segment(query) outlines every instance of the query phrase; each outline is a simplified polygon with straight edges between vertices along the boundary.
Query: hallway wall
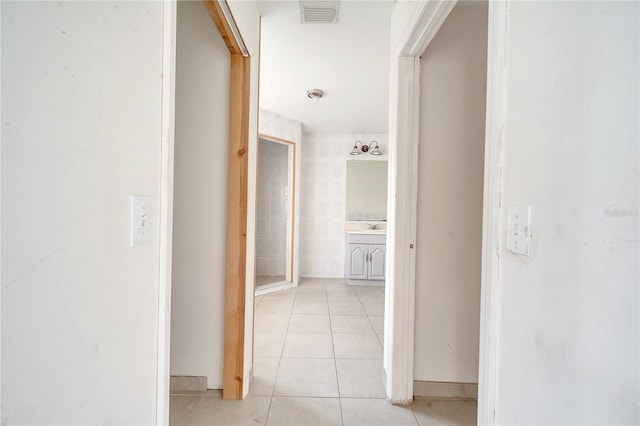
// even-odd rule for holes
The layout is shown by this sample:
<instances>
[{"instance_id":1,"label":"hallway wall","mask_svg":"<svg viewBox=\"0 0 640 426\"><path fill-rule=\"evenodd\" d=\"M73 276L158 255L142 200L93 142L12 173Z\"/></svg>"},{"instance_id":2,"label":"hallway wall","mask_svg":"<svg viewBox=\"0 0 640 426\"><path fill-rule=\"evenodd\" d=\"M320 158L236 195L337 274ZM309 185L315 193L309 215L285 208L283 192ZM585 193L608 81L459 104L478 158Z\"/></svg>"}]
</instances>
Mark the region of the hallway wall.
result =
<instances>
[{"instance_id":1,"label":"hallway wall","mask_svg":"<svg viewBox=\"0 0 640 426\"><path fill-rule=\"evenodd\" d=\"M221 388L223 359L226 240L227 169L229 103L229 52L212 21L202 2L179 2L177 11L176 104L173 251L171 341L171 375L207 376L209 388Z\"/></svg>"},{"instance_id":2,"label":"hallway wall","mask_svg":"<svg viewBox=\"0 0 640 426\"><path fill-rule=\"evenodd\" d=\"M2 424L152 424L156 422L158 295L158 260L163 34L163 4L159 2L1 2L2 13L2 335ZM130 247L130 195L151 195L151 244Z\"/></svg>"},{"instance_id":3,"label":"hallway wall","mask_svg":"<svg viewBox=\"0 0 640 426\"><path fill-rule=\"evenodd\" d=\"M640 134L639 130L640 104L640 3L630 2L513 2L507 7L506 56L506 102L503 197L504 210L513 205L531 205L533 246L530 257L517 256L500 249L499 330L496 418L498 424L640 424L640 322L639 311L640 254L639 197Z\"/></svg>"},{"instance_id":4,"label":"hallway wall","mask_svg":"<svg viewBox=\"0 0 640 426\"><path fill-rule=\"evenodd\" d=\"M414 379L421 381L478 383L478 353L479 337L484 148L487 48L487 2L470 6L458 4L452 11L422 56L421 63L421 98L416 260L416 314Z\"/></svg>"}]
</instances>

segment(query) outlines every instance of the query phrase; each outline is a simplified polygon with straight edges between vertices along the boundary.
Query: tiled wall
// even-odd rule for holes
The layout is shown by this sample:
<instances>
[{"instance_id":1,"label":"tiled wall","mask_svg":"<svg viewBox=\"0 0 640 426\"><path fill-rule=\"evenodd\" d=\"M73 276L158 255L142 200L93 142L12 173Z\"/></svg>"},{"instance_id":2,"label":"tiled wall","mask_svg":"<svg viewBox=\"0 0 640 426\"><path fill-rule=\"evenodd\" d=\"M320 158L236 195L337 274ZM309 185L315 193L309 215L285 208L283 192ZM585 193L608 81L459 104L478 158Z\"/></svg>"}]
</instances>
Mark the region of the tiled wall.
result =
<instances>
[{"instance_id":1,"label":"tiled wall","mask_svg":"<svg viewBox=\"0 0 640 426\"><path fill-rule=\"evenodd\" d=\"M261 109L259 115L259 134L268 136L285 140L294 144L296 152L295 165L296 182L300 182L301 156L304 151L302 144L302 127L301 123L295 120ZM297 286L299 274L299 245L300 233L299 229L300 217L300 183L295 186L295 194L293 219L296 226L293 237L293 268L292 284Z\"/></svg>"},{"instance_id":2,"label":"tiled wall","mask_svg":"<svg viewBox=\"0 0 640 426\"><path fill-rule=\"evenodd\" d=\"M304 152L302 156L301 189L301 276L310 277L344 277L345 211L346 177L346 160L371 161L387 159L387 134L373 134L355 133L353 134L303 134ZM356 140L360 140L367 145L372 140L377 140L385 154L377 157L366 154L351 157L349 154Z\"/></svg>"},{"instance_id":3,"label":"tiled wall","mask_svg":"<svg viewBox=\"0 0 640 426\"><path fill-rule=\"evenodd\" d=\"M270 276L285 275L287 232L287 219L290 209L288 174L288 146L278 143L260 139L258 153L257 211L256 224L256 274Z\"/></svg>"}]
</instances>

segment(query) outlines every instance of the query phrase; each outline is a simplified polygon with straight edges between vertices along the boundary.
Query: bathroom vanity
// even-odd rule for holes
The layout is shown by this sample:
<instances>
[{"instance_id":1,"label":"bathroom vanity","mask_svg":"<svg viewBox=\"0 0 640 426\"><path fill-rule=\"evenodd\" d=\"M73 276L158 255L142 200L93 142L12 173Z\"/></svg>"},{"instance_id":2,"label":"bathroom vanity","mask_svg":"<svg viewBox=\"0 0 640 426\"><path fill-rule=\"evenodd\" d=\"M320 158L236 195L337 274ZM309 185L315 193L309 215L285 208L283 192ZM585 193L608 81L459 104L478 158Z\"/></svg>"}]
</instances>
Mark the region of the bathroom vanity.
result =
<instances>
[{"instance_id":1,"label":"bathroom vanity","mask_svg":"<svg viewBox=\"0 0 640 426\"><path fill-rule=\"evenodd\" d=\"M347 230L346 234L345 263L345 279L348 285L363 285L384 286L385 274L386 244L386 230L378 230L361 229L357 230Z\"/></svg>"},{"instance_id":2,"label":"bathroom vanity","mask_svg":"<svg viewBox=\"0 0 640 426\"><path fill-rule=\"evenodd\" d=\"M384 286L385 282L386 258L386 229L378 229L386 227L387 193L388 168L387 161L363 161L349 160L347 165L345 232L345 281L350 285Z\"/></svg>"}]
</instances>

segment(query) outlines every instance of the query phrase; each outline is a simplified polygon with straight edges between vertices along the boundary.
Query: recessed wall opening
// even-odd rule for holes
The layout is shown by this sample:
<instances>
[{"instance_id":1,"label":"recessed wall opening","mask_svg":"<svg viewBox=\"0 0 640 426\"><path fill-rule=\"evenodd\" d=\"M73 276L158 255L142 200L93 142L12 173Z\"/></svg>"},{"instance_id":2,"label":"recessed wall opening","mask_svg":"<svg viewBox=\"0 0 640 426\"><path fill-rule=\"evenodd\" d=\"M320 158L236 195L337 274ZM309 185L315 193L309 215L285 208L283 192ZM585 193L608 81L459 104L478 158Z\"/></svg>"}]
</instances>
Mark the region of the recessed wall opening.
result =
<instances>
[{"instance_id":1,"label":"recessed wall opening","mask_svg":"<svg viewBox=\"0 0 640 426\"><path fill-rule=\"evenodd\" d=\"M258 143L256 198L256 228L255 295L257 296L292 287L296 284L294 277L294 264L295 260L294 242L295 210L295 164L296 148L294 142L260 136Z\"/></svg>"}]
</instances>

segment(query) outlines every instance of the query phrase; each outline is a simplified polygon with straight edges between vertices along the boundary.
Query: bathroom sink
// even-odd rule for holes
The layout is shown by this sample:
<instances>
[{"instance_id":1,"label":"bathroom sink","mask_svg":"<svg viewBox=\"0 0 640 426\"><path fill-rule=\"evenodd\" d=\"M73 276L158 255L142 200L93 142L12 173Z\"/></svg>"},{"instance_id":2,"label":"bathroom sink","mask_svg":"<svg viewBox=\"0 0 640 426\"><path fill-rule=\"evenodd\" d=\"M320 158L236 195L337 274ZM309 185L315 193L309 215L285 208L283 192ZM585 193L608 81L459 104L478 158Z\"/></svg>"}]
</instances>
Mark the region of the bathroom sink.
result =
<instances>
[{"instance_id":1,"label":"bathroom sink","mask_svg":"<svg viewBox=\"0 0 640 426\"><path fill-rule=\"evenodd\" d=\"M362 229L360 230L355 230L347 231L347 233L354 234L373 234L378 235L383 234L381 235L386 235L386 229Z\"/></svg>"}]
</instances>

